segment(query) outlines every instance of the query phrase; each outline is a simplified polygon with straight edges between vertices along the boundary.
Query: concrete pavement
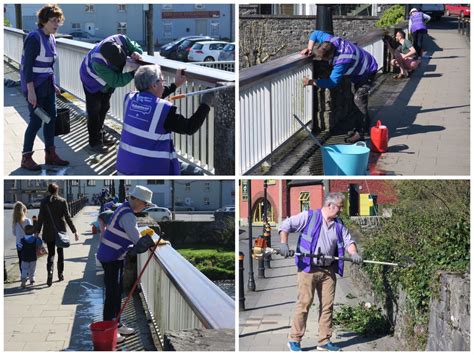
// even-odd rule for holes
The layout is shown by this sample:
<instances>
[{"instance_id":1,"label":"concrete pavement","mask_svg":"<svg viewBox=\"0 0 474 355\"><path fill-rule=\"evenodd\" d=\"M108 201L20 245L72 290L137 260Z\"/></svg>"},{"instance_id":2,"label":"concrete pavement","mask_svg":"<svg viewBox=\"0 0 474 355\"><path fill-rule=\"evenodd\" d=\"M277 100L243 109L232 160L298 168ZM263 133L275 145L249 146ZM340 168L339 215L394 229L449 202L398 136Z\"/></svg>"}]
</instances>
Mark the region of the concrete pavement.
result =
<instances>
[{"instance_id":1,"label":"concrete pavement","mask_svg":"<svg viewBox=\"0 0 474 355\"><path fill-rule=\"evenodd\" d=\"M245 311L240 310L239 317L239 350L244 351L288 351L287 340L296 299L296 269L293 258L284 259L279 256L274 256L271 262L271 270L265 270L265 279L257 279L257 263L254 259L254 273L256 284L256 292L247 291L247 284L249 268L248 236L246 230L239 237L239 250L245 253L245 270L244 274L245 296ZM396 339L390 336L386 336L378 338L365 338L354 333L338 327L334 331L332 341L346 351L389 351L401 350ZM335 309L342 304L351 305L356 305L363 301L359 296L350 279L349 264L347 262L343 279L338 276L336 290ZM318 301L316 296L309 314L306 335L302 342L302 349L306 351L316 350L318 329ZM277 246L279 241L275 228L272 228L272 245ZM294 249L297 239L297 234L290 234L290 249ZM254 228L253 237L257 236L262 228Z\"/></svg>"},{"instance_id":2,"label":"concrete pavement","mask_svg":"<svg viewBox=\"0 0 474 355\"><path fill-rule=\"evenodd\" d=\"M97 217L98 206L87 206L76 215L73 220L80 236L79 242L72 241L70 247L64 251L65 261L64 282L58 282L55 271L52 288L46 286L46 257L39 258L37 265L36 285L21 289L16 264L11 268L9 278L15 281L4 285L4 351L30 351L93 350L89 327L90 322L102 320L103 294L103 272L96 267L95 256L99 237L92 235L90 223ZM124 313L124 322L138 330L135 335L129 337L118 350L156 350L152 342L145 315L137 295L127 307Z\"/></svg>"}]
</instances>

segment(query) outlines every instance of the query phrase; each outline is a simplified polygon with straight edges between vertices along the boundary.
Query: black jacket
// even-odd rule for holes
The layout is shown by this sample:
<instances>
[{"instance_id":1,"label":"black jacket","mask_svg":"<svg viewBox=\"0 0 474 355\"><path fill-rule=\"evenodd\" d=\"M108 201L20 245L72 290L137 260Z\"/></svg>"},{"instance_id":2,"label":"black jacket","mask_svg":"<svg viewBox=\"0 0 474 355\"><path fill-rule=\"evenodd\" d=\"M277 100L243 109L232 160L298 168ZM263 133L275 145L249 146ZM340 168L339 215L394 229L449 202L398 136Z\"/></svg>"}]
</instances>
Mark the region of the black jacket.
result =
<instances>
[{"instance_id":1,"label":"black jacket","mask_svg":"<svg viewBox=\"0 0 474 355\"><path fill-rule=\"evenodd\" d=\"M72 221L68 208L67 201L62 197L55 195L51 195L44 198L41 202L38 218L38 222L36 226L36 232L40 233L43 228L42 239L46 242L54 242L55 240L56 233L49 213L47 207L48 206L54 219L54 223L58 231L66 232L66 222L73 233L76 233L76 229Z\"/></svg>"}]
</instances>

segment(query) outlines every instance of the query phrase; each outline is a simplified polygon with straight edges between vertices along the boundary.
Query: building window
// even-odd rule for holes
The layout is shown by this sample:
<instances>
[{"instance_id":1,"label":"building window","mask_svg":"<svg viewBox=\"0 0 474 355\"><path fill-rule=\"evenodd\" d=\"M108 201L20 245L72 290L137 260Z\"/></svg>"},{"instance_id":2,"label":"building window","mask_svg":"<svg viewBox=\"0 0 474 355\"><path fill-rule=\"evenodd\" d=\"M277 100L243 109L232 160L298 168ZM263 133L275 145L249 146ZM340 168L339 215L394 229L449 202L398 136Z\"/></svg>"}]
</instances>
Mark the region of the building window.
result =
<instances>
[{"instance_id":1,"label":"building window","mask_svg":"<svg viewBox=\"0 0 474 355\"><path fill-rule=\"evenodd\" d=\"M203 4L195 4L195 9L201 10L205 8L205 5Z\"/></svg>"},{"instance_id":2,"label":"building window","mask_svg":"<svg viewBox=\"0 0 474 355\"><path fill-rule=\"evenodd\" d=\"M173 26L171 22L167 22L163 23L163 37L166 38L172 38L173 28Z\"/></svg>"},{"instance_id":3,"label":"building window","mask_svg":"<svg viewBox=\"0 0 474 355\"><path fill-rule=\"evenodd\" d=\"M191 191L191 183L186 183L185 186L185 191Z\"/></svg>"},{"instance_id":4,"label":"building window","mask_svg":"<svg viewBox=\"0 0 474 355\"><path fill-rule=\"evenodd\" d=\"M96 180L87 180L87 186L96 186Z\"/></svg>"},{"instance_id":5,"label":"building window","mask_svg":"<svg viewBox=\"0 0 474 355\"><path fill-rule=\"evenodd\" d=\"M127 33L127 23L125 22L118 22L117 31L118 34L122 34L126 35Z\"/></svg>"},{"instance_id":6,"label":"building window","mask_svg":"<svg viewBox=\"0 0 474 355\"><path fill-rule=\"evenodd\" d=\"M210 190L210 182L205 182L204 185L204 191L209 192Z\"/></svg>"},{"instance_id":7,"label":"building window","mask_svg":"<svg viewBox=\"0 0 474 355\"><path fill-rule=\"evenodd\" d=\"M163 185L165 181L166 180L147 180L147 184L150 185ZM130 181L132 180L127 180Z\"/></svg>"},{"instance_id":8,"label":"building window","mask_svg":"<svg viewBox=\"0 0 474 355\"><path fill-rule=\"evenodd\" d=\"M210 201L208 197L204 197L203 202L205 206L209 206L210 205Z\"/></svg>"},{"instance_id":9,"label":"building window","mask_svg":"<svg viewBox=\"0 0 474 355\"><path fill-rule=\"evenodd\" d=\"M81 29L81 27L80 23L72 23L71 26L73 31L76 31Z\"/></svg>"},{"instance_id":10,"label":"building window","mask_svg":"<svg viewBox=\"0 0 474 355\"><path fill-rule=\"evenodd\" d=\"M173 9L172 8L172 4L163 4L162 7L162 9L169 10Z\"/></svg>"},{"instance_id":11,"label":"building window","mask_svg":"<svg viewBox=\"0 0 474 355\"><path fill-rule=\"evenodd\" d=\"M211 29L210 36L213 37L219 37L220 35L219 31L220 27L219 21L211 21Z\"/></svg>"},{"instance_id":12,"label":"building window","mask_svg":"<svg viewBox=\"0 0 474 355\"><path fill-rule=\"evenodd\" d=\"M300 192L299 197L300 206L300 210L301 212L305 211L309 211L310 207L310 193L308 192Z\"/></svg>"},{"instance_id":13,"label":"building window","mask_svg":"<svg viewBox=\"0 0 474 355\"><path fill-rule=\"evenodd\" d=\"M126 5L117 5L117 11L120 12L126 12Z\"/></svg>"},{"instance_id":14,"label":"building window","mask_svg":"<svg viewBox=\"0 0 474 355\"><path fill-rule=\"evenodd\" d=\"M78 186L79 184L79 180L71 180L71 186Z\"/></svg>"},{"instance_id":15,"label":"building window","mask_svg":"<svg viewBox=\"0 0 474 355\"><path fill-rule=\"evenodd\" d=\"M132 180L125 180L125 185L127 186L131 186L132 184Z\"/></svg>"},{"instance_id":16,"label":"building window","mask_svg":"<svg viewBox=\"0 0 474 355\"><path fill-rule=\"evenodd\" d=\"M94 10L94 5L92 4L86 4L85 7L85 12L88 13L92 13L96 10Z\"/></svg>"}]
</instances>

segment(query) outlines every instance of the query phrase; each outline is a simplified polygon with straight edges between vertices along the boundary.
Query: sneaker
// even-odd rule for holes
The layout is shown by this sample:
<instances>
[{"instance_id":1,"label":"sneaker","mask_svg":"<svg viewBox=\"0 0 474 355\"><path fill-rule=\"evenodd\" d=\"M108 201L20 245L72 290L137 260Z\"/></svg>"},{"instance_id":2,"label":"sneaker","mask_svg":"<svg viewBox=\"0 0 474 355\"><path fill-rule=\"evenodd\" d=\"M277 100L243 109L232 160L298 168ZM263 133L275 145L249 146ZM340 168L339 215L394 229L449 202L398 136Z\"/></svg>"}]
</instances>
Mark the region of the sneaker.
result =
<instances>
[{"instance_id":1,"label":"sneaker","mask_svg":"<svg viewBox=\"0 0 474 355\"><path fill-rule=\"evenodd\" d=\"M21 288L24 289L26 288L26 283L27 279L22 279L21 284Z\"/></svg>"},{"instance_id":2,"label":"sneaker","mask_svg":"<svg viewBox=\"0 0 474 355\"><path fill-rule=\"evenodd\" d=\"M34 276L33 278L30 278L30 285L34 285L35 281L35 280Z\"/></svg>"},{"instance_id":3,"label":"sneaker","mask_svg":"<svg viewBox=\"0 0 474 355\"><path fill-rule=\"evenodd\" d=\"M108 149L102 145L100 144L96 144L98 145L89 145L88 148L90 151L96 154L102 154L108 152Z\"/></svg>"},{"instance_id":4,"label":"sneaker","mask_svg":"<svg viewBox=\"0 0 474 355\"><path fill-rule=\"evenodd\" d=\"M102 140L102 144L105 146L109 147L110 146L114 146L116 143L116 141L112 139L109 139L104 137Z\"/></svg>"},{"instance_id":5,"label":"sneaker","mask_svg":"<svg viewBox=\"0 0 474 355\"><path fill-rule=\"evenodd\" d=\"M327 344L320 346L318 344L317 349L319 351L341 351L341 348L337 346L331 342L327 343Z\"/></svg>"},{"instance_id":6,"label":"sneaker","mask_svg":"<svg viewBox=\"0 0 474 355\"><path fill-rule=\"evenodd\" d=\"M118 328L118 333L122 335L130 335L134 333L136 329L127 327L124 325L123 325Z\"/></svg>"},{"instance_id":7,"label":"sneaker","mask_svg":"<svg viewBox=\"0 0 474 355\"><path fill-rule=\"evenodd\" d=\"M356 131L354 135L351 137L347 138L344 140L346 143L353 144L359 141L363 141L365 140L364 135Z\"/></svg>"},{"instance_id":8,"label":"sneaker","mask_svg":"<svg viewBox=\"0 0 474 355\"><path fill-rule=\"evenodd\" d=\"M59 274L58 277L58 281L60 282L64 280L64 278L63 274Z\"/></svg>"},{"instance_id":9,"label":"sneaker","mask_svg":"<svg viewBox=\"0 0 474 355\"><path fill-rule=\"evenodd\" d=\"M288 347L291 352L298 351L302 351L300 344L300 342L289 341L287 344Z\"/></svg>"},{"instance_id":10,"label":"sneaker","mask_svg":"<svg viewBox=\"0 0 474 355\"><path fill-rule=\"evenodd\" d=\"M118 344L124 342L126 338L123 336L119 334L117 336L117 342Z\"/></svg>"},{"instance_id":11,"label":"sneaker","mask_svg":"<svg viewBox=\"0 0 474 355\"><path fill-rule=\"evenodd\" d=\"M49 271L47 279L47 283L48 287L51 287L52 286L53 274L54 273L50 272Z\"/></svg>"},{"instance_id":12,"label":"sneaker","mask_svg":"<svg viewBox=\"0 0 474 355\"><path fill-rule=\"evenodd\" d=\"M345 137L346 139L352 137L357 131L355 128L353 129L349 131L348 131Z\"/></svg>"}]
</instances>

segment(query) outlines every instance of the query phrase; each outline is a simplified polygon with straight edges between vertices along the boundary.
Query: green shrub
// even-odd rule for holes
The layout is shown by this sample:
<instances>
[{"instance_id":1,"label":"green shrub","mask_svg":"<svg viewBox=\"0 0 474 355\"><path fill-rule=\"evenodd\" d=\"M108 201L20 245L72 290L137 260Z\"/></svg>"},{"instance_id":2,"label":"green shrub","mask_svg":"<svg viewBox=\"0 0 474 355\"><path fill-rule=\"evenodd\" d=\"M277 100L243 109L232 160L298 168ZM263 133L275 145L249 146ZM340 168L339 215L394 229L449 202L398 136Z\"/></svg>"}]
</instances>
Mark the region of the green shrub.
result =
<instances>
[{"instance_id":1,"label":"green shrub","mask_svg":"<svg viewBox=\"0 0 474 355\"><path fill-rule=\"evenodd\" d=\"M403 5L394 5L387 9L376 23L376 27L381 28L387 28L395 25L404 21L405 19L405 9Z\"/></svg>"},{"instance_id":2,"label":"green shrub","mask_svg":"<svg viewBox=\"0 0 474 355\"><path fill-rule=\"evenodd\" d=\"M356 307L354 307L343 305L335 311L333 320L335 325L342 325L347 329L351 330L360 335L368 336L383 335L389 334L391 329L390 323L382 313L381 308L371 307L365 307L362 303Z\"/></svg>"}]
</instances>

